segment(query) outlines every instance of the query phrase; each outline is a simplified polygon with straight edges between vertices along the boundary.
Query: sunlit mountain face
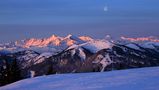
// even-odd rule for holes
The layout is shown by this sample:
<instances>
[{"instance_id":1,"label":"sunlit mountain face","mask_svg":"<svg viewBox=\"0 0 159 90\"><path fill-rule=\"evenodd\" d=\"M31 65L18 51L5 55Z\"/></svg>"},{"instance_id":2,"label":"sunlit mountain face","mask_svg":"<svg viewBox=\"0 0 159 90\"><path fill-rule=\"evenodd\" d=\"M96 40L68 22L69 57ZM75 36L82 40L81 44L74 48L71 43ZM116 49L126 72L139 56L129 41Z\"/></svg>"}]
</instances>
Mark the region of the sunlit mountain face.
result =
<instances>
[{"instance_id":1,"label":"sunlit mountain face","mask_svg":"<svg viewBox=\"0 0 159 90\"><path fill-rule=\"evenodd\" d=\"M15 51L16 52L20 50L20 51L28 49L34 50L34 48L37 52L37 50L52 51L57 52L61 49L64 50L62 49L66 49L66 48L75 44L78 44L91 41L94 40L91 37L87 36L81 36L77 37L73 35L70 34L64 37L59 36L55 35L53 35L47 38L33 38L21 40L11 42L7 43L1 43L0 45L0 49L3 50Z\"/></svg>"}]
</instances>

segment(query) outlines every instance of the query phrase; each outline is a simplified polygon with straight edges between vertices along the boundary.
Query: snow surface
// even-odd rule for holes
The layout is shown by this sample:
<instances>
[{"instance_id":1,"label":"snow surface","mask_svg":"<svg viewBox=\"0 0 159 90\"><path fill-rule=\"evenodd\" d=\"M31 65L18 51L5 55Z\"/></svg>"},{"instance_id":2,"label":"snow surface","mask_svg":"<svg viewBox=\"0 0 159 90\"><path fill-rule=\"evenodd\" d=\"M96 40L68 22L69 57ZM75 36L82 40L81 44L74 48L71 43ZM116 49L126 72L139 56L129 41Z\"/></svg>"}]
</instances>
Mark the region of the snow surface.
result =
<instances>
[{"instance_id":1,"label":"snow surface","mask_svg":"<svg viewBox=\"0 0 159 90\"><path fill-rule=\"evenodd\" d=\"M35 64L41 63L42 62L47 58L51 57L52 55L52 53L46 52L39 55L39 56L35 58L34 63Z\"/></svg>"},{"instance_id":2,"label":"snow surface","mask_svg":"<svg viewBox=\"0 0 159 90\"><path fill-rule=\"evenodd\" d=\"M79 58L80 56L81 60L85 60L86 59L86 55L83 51L82 48L79 48Z\"/></svg>"},{"instance_id":3,"label":"snow surface","mask_svg":"<svg viewBox=\"0 0 159 90\"><path fill-rule=\"evenodd\" d=\"M127 46L134 49L138 50L142 50L136 45L131 43L126 45Z\"/></svg>"},{"instance_id":4,"label":"snow surface","mask_svg":"<svg viewBox=\"0 0 159 90\"><path fill-rule=\"evenodd\" d=\"M78 56L82 59L80 60L85 60L86 59L86 55L83 50L80 46L81 45L77 45L75 44L71 46L67 49L66 50L72 49L71 52L71 56L73 56L77 53L75 52L78 51Z\"/></svg>"},{"instance_id":5,"label":"snow surface","mask_svg":"<svg viewBox=\"0 0 159 90\"><path fill-rule=\"evenodd\" d=\"M150 68L132 69L126 70L114 71L98 73L89 73L71 74L59 74L47 76L43 76L29 79L19 81L9 85L2 87L0 87L0 90L158 90L159 88L159 67L152 67Z\"/></svg>"},{"instance_id":6,"label":"snow surface","mask_svg":"<svg viewBox=\"0 0 159 90\"><path fill-rule=\"evenodd\" d=\"M154 49L155 48L153 43L152 42L149 42L142 44L142 47L147 48Z\"/></svg>"},{"instance_id":7,"label":"snow surface","mask_svg":"<svg viewBox=\"0 0 159 90\"><path fill-rule=\"evenodd\" d=\"M113 44L108 41L104 40L93 40L95 41L91 41L77 45L78 44L74 44L66 49L67 50L71 50L71 56L75 55L75 54L78 50L78 54L81 59L81 60L85 60L86 59L86 55L83 50L82 48L84 48L88 50L93 53L97 53L99 51L103 49L112 48Z\"/></svg>"},{"instance_id":8,"label":"snow surface","mask_svg":"<svg viewBox=\"0 0 159 90\"><path fill-rule=\"evenodd\" d=\"M108 54L104 56L100 55L98 55L96 59L94 59L96 60L91 63L97 63L102 65L102 69L101 72L103 72L106 66L110 65L112 63L112 59L111 61L109 54Z\"/></svg>"},{"instance_id":9,"label":"snow surface","mask_svg":"<svg viewBox=\"0 0 159 90\"><path fill-rule=\"evenodd\" d=\"M141 46L146 48L155 49L155 46L159 46L159 42L147 42L143 44L141 44Z\"/></svg>"},{"instance_id":10,"label":"snow surface","mask_svg":"<svg viewBox=\"0 0 159 90\"><path fill-rule=\"evenodd\" d=\"M81 38L68 34L70 35L66 36L73 40L77 42L79 43L77 44L81 44L86 42L80 39Z\"/></svg>"},{"instance_id":11,"label":"snow surface","mask_svg":"<svg viewBox=\"0 0 159 90\"><path fill-rule=\"evenodd\" d=\"M104 40L96 40L88 42L88 44L83 44L85 45L81 46L89 50L93 53L95 53L99 51L100 50L108 48L112 48L113 44L112 46L112 43L109 42Z\"/></svg>"}]
</instances>

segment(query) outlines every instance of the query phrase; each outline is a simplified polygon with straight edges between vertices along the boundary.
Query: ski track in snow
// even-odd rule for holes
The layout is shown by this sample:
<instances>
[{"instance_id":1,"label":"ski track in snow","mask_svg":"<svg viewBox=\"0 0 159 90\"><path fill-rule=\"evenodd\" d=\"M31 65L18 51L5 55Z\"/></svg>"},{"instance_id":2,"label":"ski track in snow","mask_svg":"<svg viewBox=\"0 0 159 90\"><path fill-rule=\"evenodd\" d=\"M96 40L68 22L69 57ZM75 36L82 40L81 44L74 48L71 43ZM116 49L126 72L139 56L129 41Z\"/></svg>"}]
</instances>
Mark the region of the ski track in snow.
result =
<instances>
[{"instance_id":1,"label":"ski track in snow","mask_svg":"<svg viewBox=\"0 0 159 90\"><path fill-rule=\"evenodd\" d=\"M34 78L23 80L19 81L14 83L0 88L0 90L158 90L159 88L159 67L152 67L150 68L132 69L126 70L114 71L98 73L89 73L71 74L59 74L46 76L42 76Z\"/></svg>"}]
</instances>

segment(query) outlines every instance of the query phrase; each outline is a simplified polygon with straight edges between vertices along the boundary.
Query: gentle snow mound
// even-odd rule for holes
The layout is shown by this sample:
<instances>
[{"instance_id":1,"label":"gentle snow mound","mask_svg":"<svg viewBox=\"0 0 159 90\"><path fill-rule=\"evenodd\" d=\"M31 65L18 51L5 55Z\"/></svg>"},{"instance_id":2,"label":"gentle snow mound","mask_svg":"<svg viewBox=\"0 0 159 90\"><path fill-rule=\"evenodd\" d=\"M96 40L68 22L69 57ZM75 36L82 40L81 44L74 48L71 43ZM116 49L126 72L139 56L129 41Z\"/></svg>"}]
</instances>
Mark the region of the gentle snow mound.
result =
<instances>
[{"instance_id":1,"label":"gentle snow mound","mask_svg":"<svg viewBox=\"0 0 159 90\"><path fill-rule=\"evenodd\" d=\"M34 78L30 79L23 80L0 88L0 90L158 90L159 88L159 67L154 67L150 68L134 69L126 70L114 71L110 72L96 73L90 73L72 74L67 74L44 76Z\"/></svg>"}]
</instances>

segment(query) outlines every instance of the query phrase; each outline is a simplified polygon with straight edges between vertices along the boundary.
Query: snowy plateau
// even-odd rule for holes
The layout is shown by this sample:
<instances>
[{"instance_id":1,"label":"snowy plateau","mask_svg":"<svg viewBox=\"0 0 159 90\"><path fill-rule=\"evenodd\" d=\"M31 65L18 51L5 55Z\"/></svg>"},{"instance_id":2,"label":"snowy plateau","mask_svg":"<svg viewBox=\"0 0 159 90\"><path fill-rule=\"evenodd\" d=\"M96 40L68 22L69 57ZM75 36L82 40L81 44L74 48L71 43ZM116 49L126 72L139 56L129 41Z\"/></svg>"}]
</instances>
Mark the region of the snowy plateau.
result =
<instances>
[{"instance_id":1,"label":"snowy plateau","mask_svg":"<svg viewBox=\"0 0 159 90\"><path fill-rule=\"evenodd\" d=\"M54 75L44 76L28 79L22 80L6 86L2 87L0 87L0 90L158 90L159 88L159 67L152 67L150 68L134 69L115 71L99 73L90 73L72 74L58 74Z\"/></svg>"}]
</instances>

